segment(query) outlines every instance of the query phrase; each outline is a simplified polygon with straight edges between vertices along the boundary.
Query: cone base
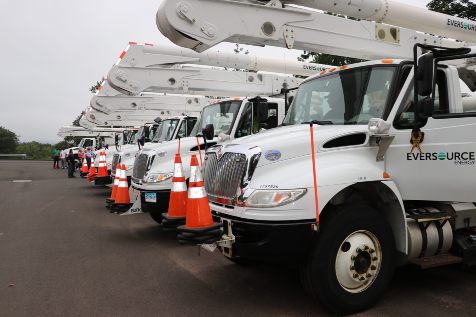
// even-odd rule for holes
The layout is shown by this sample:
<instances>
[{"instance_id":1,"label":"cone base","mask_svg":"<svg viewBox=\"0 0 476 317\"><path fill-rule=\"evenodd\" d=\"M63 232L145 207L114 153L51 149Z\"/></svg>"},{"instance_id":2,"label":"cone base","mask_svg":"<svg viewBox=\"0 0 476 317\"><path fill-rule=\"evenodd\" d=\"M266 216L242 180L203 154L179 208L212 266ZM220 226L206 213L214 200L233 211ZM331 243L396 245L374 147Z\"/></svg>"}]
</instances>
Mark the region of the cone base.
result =
<instances>
[{"instance_id":1,"label":"cone base","mask_svg":"<svg viewBox=\"0 0 476 317\"><path fill-rule=\"evenodd\" d=\"M109 209L111 213L116 213L121 214L126 212L131 208L133 204L131 203L111 203Z\"/></svg>"},{"instance_id":2,"label":"cone base","mask_svg":"<svg viewBox=\"0 0 476 317\"><path fill-rule=\"evenodd\" d=\"M95 185L99 185L99 186L103 185L107 185L112 183L112 181L110 177L108 176L96 176L94 180L95 181Z\"/></svg>"},{"instance_id":3,"label":"cone base","mask_svg":"<svg viewBox=\"0 0 476 317\"><path fill-rule=\"evenodd\" d=\"M168 213L164 213L163 212L162 217L163 218L161 223L164 231L176 231L179 226L185 225L186 219L186 217L172 217L167 214Z\"/></svg>"}]
</instances>

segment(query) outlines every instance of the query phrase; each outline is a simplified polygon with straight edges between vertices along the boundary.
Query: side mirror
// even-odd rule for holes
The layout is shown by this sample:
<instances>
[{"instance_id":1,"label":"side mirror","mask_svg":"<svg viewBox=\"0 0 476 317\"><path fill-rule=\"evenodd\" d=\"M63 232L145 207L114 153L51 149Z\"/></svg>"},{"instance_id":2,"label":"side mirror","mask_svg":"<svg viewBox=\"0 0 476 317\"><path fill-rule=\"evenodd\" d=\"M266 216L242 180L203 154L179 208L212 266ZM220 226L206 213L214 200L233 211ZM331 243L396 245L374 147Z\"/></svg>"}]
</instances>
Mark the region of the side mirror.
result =
<instances>
[{"instance_id":1,"label":"side mirror","mask_svg":"<svg viewBox=\"0 0 476 317\"><path fill-rule=\"evenodd\" d=\"M287 101L286 110L285 108L286 114L288 110L294 99L294 96L289 96Z\"/></svg>"},{"instance_id":2,"label":"side mirror","mask_svg":"<svg viewBox=\"0 0 476 317\"><path fill-rule=\"evenodd\" d=\"M268 103L260 103L257 110L257 118L259 123L266 123L268 118Z\"/></svg>"},{"instance_id":3,"label":"side mirror","mask_svg":"<svg viewBox=\"0 0 476 317\"><path fill-rule=\"evenodd\" d=\"M208 140L213 140L214 136L214 129L213 124L208 124L203 130L202 128L202 133L204 137Z\"/></svg>"},{"instance_id":4,"label":"side mirror","mask_svg":"<svg viewBox=\"0 0 476 317\"><path fill-rule=\"evenodd\" d=\"M427 96L432 93L433 85L433 74L434 66L433 57L433 53L427 53L419 58L418 63L417 73L418 95L423 96Z\"/></svg>"},{"instance_id":5,"label":"side mirror","mask_svg":"<svg viewBox=\"0 0 476 317\"><path fill-rule=\"evenodd\" d=\"M118 144L119 138L118 134L115 134L115 143L116 147Z\"/></svg>"},{"instance_id":6,"label":"side mirror","mask_svg":"<svg viewBox=\"0 0 476 317\"><path fill-rule=\"evenodd\" d=\"M150 127L148 126L144 126L144 136L148 137L148 136L150 132Z\"/></svg>"},{"instance_id":7,"label":"side mirror","mask_svg":"<svg viewBox=\"0 0 476 317\"><path fill-rule=\"evenodd\" d=\"M108 149L109 145L110 144L106 144L105 147L106 151Z\"/></svg>"},{"instance_id":8,"label":"side mirror","mask_svg":"<svg viewBox=\"0 0 476 317\"><path fill-rule=\"evenodd\" d=\"M427 118L432 117L432 116L434 112L434 100L430 97L428 97L418 101L417 111L418 109L418 115L423 118Z\"/></svg>"},{"instance_id":9,"label":"side mirror","mask_svg":"<svg viewBox=\"0 0 476 317\"><path fill-rule=\"evenodd\" d=\"M145 142L145 136L142 136L139 140L140 145L144 146Z\"/></svg>"}]
</instances>

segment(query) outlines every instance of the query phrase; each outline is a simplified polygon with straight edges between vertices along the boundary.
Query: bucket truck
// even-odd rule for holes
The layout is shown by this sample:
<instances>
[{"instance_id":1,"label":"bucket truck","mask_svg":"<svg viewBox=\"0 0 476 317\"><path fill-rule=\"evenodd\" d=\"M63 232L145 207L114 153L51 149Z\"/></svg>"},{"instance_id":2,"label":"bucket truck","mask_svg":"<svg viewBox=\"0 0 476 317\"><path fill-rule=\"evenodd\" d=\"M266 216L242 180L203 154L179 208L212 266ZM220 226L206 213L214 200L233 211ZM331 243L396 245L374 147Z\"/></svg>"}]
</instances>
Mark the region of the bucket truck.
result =
<instances>
[{"instance_id":1,"label":"bucket truck","mask_svg":"<svg viewBox=\"0 0 476 317\"><path fill-rule=\"evenodd\" d=\"M331 66L285 61L278 59L256 56L211 52L200 54L190 50L130 42L108 74L107 84L122 93L132 95L150 92L201 94L231 96L281 95L284 91L287 98L287 88L299 86L301 79L275 74L233 71L204 68L203 66L215 66L251 69L255 71L280 72L286 71L288 74L309 75L325 69L331 69ZM205 147L201 134L204 127L211 123L215 125L211 132L211 143L228 142L232 139L256 132L249 120L256 119L260 108L263 127L274 127L281 123L287 108L285 100L273 98L261 101L251 97L243 98L234 97L230 99L225 99L204 108L207 112L204 119L197 128L192 131L193 138L181 139L181 148L186 162L191 154L198 154L198 146ZM170 177L160 177L172 172L174 154L178 146L178 141L165 142L147 147L135 156L134 167L131 172L135 184L131 191L132 199L135 203L130 210L123 214L139 213L145 211L151 211L152 218L161 223L161 213L167 210L171 184ZM185 123L177 122L174 134L180 133L183 137L186 130L190 132ZM148 178L148 184L142 183L146 173L157 176L153 183L153 177ZM149 166L147 171L143 168L146 161L152 162L156 155L154 166ZM189 66L182 64L191 64L203 67ZM240 120L243 131L239 131ZM185 171L187 176L189 172L188 166ZM231 136L228 134L237 132Z\"/></svg>"},{"instance_id":2,"label":"bucket truck","mask_svg":"<svg viewBox=\"0 0 476 317\"><path fill-rule=\"evenodd\" d=\"M77 136L90 136L90 138L83 138L77 146L65 150L69 151L72 148L76 164L78 163L78 153L79 149L83 149L87 147L91 147L95 148L98 146L96 137L103 137L106 144L110 145L114 144L114 138L116 133L121 133L125 129L117 128L94 128L90 130L81 127L73 126L62 126L57 133L58 137Z\"/></svg>"},{"instance_id":3,"label":"bucket truck","mask_svg":"<svg viewBox=\"0 0 476 317\"><path fill-rule=\"evenodd\" d=\"M130 42L108 74L106 84L91 101L91 107L98 110L107 112L115 110L101 95L117 101L132 97L125 95L110 97L119 93L111 91L111 87L124 94L137 95L142 99L146 96L143 92L183 93L188 94L229 95L268 95L281 94L283 88L296 87L301 80L296 78L275 74L243 72L182 65L189 64L205 66L213 65L226 67L247 68L263 71L291 71L297 74L306 75L314 74L320 69L330 69L330 66L320 65L311 68L311 64L294 61L287 61L284 68L282 60L264 57L213 52L206 54L199 54L189 50L148 44L139 44ZM172 137L166 139L171 140L176 136L185 137L189 135L196 120L196 117L179 117L168 120L162 129L168 129L172 126L177 129L171 131ZM165 99L164 104L169 104L170 111L183 112L177 103ZM196 98L191 96L184 105L186 109L192 105L198 106ZM130 159L136 156L129 156L130 168L127 172L128 179L132 176L133 172L132 168L134 161ZM173 159L173 151L165 150L160 153L170 152L162 159ZM145 107L149 101L143 100L140 105L136 101L134 108ZM122 102L121 109L131 109L131 102ZM169 145L158 143L150 146L155 150ZM121 153L116 153L115 161L122 161ZM165 184L170 192L170 181ZM283 107L279 112L284 113L284 102ZM272 112L276 115L277 108ZM242 109L241 104L237 109ZM196 147L193 143L190 147ZM241 101L242 105L247 102ZM177 98L171 96L167 98Z\"/></svg>"},{"instance_id":4,"label":"bucket truck","mask_svg":"<svg viewBox=\"0 0 476 317\"><path fill-rule=\"evenodd\" d=\"M223 223L224 236L214 243L226 257L235 262L252 259L300 263L301 280L308 294L336 313L346 315L364 310L376 303L390 282L394 267L409 264L425 269L455 263L476 265L476 151L476 101L474 97L462 97L460 79L474 92L476 51L476 23L395 3L391 0L381 1L233 1L199 0L173 1L165 0L157 13L157 23L160 31L178 45L201 52L223 41L247 44L281 46L373 60L332 69L310 77L301 84L281 127L236 140L229 145L213 146L207 150L203 170L204 184L215 221ZM282 4L300 5L396 25L394 26L368 21L352 21ZM424 31L465 41L459 42L417 32Z\"/></svg>"}]
</instances>

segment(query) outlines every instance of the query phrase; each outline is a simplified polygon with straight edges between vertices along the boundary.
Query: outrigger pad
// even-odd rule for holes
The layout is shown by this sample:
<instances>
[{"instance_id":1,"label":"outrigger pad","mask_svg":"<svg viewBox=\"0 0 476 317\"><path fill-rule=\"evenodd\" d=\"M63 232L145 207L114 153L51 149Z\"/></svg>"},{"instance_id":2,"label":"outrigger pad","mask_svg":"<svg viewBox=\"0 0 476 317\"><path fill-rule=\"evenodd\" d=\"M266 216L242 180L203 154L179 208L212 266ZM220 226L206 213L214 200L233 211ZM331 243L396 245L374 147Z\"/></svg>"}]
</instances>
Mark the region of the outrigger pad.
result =
<instances>
[{"instance_id":1,"label":"outrigger pad","mask_svg":"<svg viewBox=\"0 0 476 317\"><path fill-rule=\"evenodd\" d=\"M109 209L111 213L116 213L121 214L126 212L131 208L133 204L131 203L113 203L111 204Z\"/></svg>"},{"instance_id":2,"label":"outrigger pad","mask_svg":"<svg viewBox=\"0 0 476 317\"><path fill-rule=\"evenodd\" d=\"M179 226L178 229L181 233L177 236L180 244L201 244L205 243L206 244L213 243L220 240L224 232L220 229L223 227L223 223L214 223L213 225L208 227L202 228L188 228L184 226Z\"/></svg>"},{"instance_id":3,"label":"outrigger pad","mask_svg":"<svg viewBox=\"0 0 476 317\"><path fill-rule=\"evenodd\" d=\"M170 217L166 214L168 213L163 213L162 216L163 218L161 224L163 228L164 231L176 231L179 226L184 225L186 221L186 217Z\"/></svg>"},{"instance_id":4,"label":"outrigger pad","mask_svg":"<svg viewBox=\"0 0 476 317\"><path fill-rule=\"evenodd\" d=\"M223 223L217 223L213 222L215 223L211 226L202 228L188 228L184 225L177 228L182 232L187 232L199 234L202 234L212 230L221 228L223 227Z\"/></svg>"},{"instance_id":5,"label":"outrigger pad","mask_svg":"<svg viewBox=\"0 0 476 317\"><path fill-rule=\"evenodd\" d=\"M112 183L110 176L106 176L102 177L95 177L94 182L96 183L94 184L100 186L103 185L107 185Z\"/></svg>"}]
</instances>

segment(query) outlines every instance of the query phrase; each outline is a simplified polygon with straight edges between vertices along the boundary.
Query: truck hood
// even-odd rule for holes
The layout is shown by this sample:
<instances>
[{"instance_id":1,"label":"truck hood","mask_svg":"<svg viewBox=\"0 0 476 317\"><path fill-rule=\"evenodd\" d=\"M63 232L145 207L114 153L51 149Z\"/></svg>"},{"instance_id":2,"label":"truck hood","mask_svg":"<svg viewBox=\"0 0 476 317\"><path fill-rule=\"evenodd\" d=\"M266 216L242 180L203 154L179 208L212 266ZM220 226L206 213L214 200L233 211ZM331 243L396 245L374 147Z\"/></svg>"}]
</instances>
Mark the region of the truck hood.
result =
<instances>
[{"instance_id":1,"label":"truck hood","mask_svg":"<svg viewBox=\"0 0 476 317\"><path fill-rule=\"evenodd\" d=\"M231 144L246 144L260 147L262 151L258 165L261 166L272 163L277 160L281 161L302 156L311 154L310 126L306 124L285 126L265 131L246 137L234 140ZM313 125L314 143L316 153L343 149L348 147L323 148L324 144L333 139L343 136L351 134L363 133L367 135L364 145L368 139L368 129L367 125ZM269 151L275 153L274 158L279 157L278 159L274 159L265 154Z\"/></svg>"}]
</instances>

